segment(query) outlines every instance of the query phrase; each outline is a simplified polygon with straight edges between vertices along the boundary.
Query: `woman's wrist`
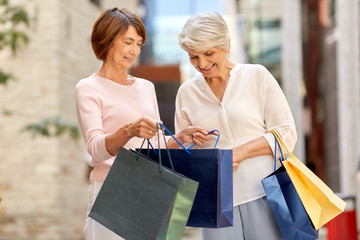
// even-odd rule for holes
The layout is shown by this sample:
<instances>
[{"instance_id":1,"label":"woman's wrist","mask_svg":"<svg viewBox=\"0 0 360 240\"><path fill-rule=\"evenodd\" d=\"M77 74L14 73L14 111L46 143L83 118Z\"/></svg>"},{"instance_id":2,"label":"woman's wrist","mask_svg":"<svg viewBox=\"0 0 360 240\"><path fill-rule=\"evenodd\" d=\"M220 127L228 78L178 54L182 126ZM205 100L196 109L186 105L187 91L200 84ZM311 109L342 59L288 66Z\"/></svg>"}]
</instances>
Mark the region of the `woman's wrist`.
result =
<instances>
[{"instance_id":1,"label":"woman's wrist","mask_svg":"<svg viewBox=\"0 0 360 240\"><path fill-rule=\"evenodd\" d=\"M179 145L176 140L172 137L170 137L167 143L168 147L171 148L175 148L179 147ZM182 144L183 144L182 139L181 135L180 137L179 134L174 135L175 138Z\"/></svg>"},{"instance_id":2,"label":"woman's wrist","mask_svg":"<svg viewBox=\"0 0 360 240\"><path fill-rule=\"evenodd\" d=\"M128 138L130 139L135 136L132 134L131 127L131 123L129 124L127 124L123 126L117 131L120 136L122 136L122 138Z\"/></svg>"},{"instance_id":3,"label":"woman's wrist","mask_svg":"<svg viewBox=\"0 0 360 240\"><path fill-rule=\"evenodd\" d=\"M233 161L239 163L245 159L246 159L246 147L243 145L238 147L234 149L233 150Z\"/></svg>"},{"instance_id":4,"label":"woman's wrist","mask_svg":"<svg viewBox=\"0 0 360 240\"><path fill-rule=\"evenodd\" d=\"M112 155L116 154L122 146L124 146L133 136L131 131L130 124L128 124L120 128L115 132L111 134L108 135L105 139L105 145L108 152Z\"/></svg>"}]
</instances>

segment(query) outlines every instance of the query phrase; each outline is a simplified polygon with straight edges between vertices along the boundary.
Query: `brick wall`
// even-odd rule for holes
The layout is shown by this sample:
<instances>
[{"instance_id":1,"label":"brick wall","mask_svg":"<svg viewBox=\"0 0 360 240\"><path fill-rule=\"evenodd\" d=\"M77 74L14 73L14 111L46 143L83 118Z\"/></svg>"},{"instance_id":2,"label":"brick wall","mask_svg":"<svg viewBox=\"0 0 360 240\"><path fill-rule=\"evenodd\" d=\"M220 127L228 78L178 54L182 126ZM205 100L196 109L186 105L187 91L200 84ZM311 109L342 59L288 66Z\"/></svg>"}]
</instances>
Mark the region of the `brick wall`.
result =
<instances>
[{"instance_id":1,"label":"brick wall","mask_svg":"<svg viewBox=\"0 0 360 240\"><path fill-rule=\"evenodd\" d=\"M102 1L101 9L88 0L30 0L12 0L11 4L19 4L25 7L31 18L31 27L28 31L30 42L28 46L19 51L15 57L8 51L0 51L0 68L12 73L16 77L17 81L12 81L5 87L0 85L0 195L4 199L0 207L5 212L0 217L0 239L82 239L82 231L87 203L87 183L86 174L87 166L84 159L84 148L82 138L77 141L72 139L68 136L63 136L56 138L34 137L29 133L22 130L27 124L37 122L47 117L61 115L66 121L76 123L76 116L74 88L78 80L89 75L98 69L100 64L93 55L90 42L90 36L93 23L103 9L112 6L126 7L134 10L138 1L116 0Z\"/></svg>"}]
</instances>

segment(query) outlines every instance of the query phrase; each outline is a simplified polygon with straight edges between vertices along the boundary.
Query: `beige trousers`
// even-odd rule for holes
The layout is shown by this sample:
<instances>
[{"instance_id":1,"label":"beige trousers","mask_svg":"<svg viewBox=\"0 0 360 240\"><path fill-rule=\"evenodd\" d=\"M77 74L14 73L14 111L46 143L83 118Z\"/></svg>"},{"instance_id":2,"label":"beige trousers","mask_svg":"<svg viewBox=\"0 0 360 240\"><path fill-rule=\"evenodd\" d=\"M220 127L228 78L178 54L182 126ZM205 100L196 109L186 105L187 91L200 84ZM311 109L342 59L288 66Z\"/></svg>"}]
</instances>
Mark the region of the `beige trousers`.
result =
<instances>
[{"instance_id":1,"label":"beige trousers","mask_svg":"<svg viewBox=\"0 0 360 240\"><path fill-rule=\"evenodd\" d=\"M88 216L85 220L84 234L85 240L123 240L123 238L122 238L96 221L93 219L89 217ZM101 188L103 183L101 182L91 182L88 190L89 200L87 214L88 215Z\"/></svg>"}]
</instances>

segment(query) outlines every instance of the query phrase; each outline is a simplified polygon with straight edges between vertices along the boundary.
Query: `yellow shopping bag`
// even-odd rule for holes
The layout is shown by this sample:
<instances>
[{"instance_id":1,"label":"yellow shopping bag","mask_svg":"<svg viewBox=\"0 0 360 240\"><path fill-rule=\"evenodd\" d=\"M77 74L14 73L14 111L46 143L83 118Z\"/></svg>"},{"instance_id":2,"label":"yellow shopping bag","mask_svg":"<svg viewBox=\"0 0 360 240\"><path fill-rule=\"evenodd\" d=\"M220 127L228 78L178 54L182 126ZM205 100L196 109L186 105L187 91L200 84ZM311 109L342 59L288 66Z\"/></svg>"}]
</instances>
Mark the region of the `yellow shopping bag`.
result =
<instances>
[{"instance_id":1,"label":"yellow shopping bag","mask_svg":"<svg viewBox=\"0 0 360 240\"><path fill-rule=\"evenodd\" d=\"M318 229L342 212L344 211L346 204L342 199L335 195L331 189L318 177L310 170L298 159L289 151L279 135L276 131L272 130L271 133L273 133L277 140L286 150L289 153L290 157L283 161L283 164L292 181L299 196L315 228Z\"/></svg>"}]
</instances>

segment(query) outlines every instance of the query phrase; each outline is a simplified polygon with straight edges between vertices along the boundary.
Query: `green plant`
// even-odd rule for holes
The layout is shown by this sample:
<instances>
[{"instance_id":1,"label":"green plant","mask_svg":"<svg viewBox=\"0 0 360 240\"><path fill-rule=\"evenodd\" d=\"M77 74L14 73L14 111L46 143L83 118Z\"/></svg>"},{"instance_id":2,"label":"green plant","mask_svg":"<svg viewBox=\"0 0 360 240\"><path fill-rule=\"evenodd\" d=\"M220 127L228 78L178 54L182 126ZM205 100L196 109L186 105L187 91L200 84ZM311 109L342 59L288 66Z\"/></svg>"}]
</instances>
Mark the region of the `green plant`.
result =
<instances>
[{"instance_id":1,"label":"green plant","mask_svg":"<svg viewBox=\"0 0 360 240\"><path fill-rule=\"evenodd\" d=\"M78 139L80 135L79 129L77 125L66 122L61 116L56 116L54 117L48 117L37 123L30 124L25 127L25 131L30 131L34 136L38 135L48 137L53 137L62 135L68 133L70 137L74 139Z\"/></svg>"},{"instance_id":2,"label":"green plant","mask_svg":"<svg viewBox=\"0 0 360 240\"><path fill-rule=\"evenodd\" d=\"M29 37L25 32L19 29L29 28L30 24L29 16L26 12L22 7L10 5L8 0L0 0L0 51L8 47L14 55L16 52L22 45L26 45L29 41ZM0 84L5 85L7 84L9 80L14 80L15 78L14 76L1 70L0 71Z\"/></svg>"},{"instance_id":3,"label":"green plant","mask_svg":"<svg viewBox=\"0 0 360 240\"><path fill-rule=\"evenodd\" d=\"M23 7L10 5L9 0L0 0L0 51L9 48L14 56L16 54L17 50L23 46L29 43L29 38L25 31L26 29L30 27L30 17ZM29 131L35 135L39 135L49 137L59 136L68 133L72 139L77 139L80 135L79 130L76 124L68 123L63 120L60 116L46 118L37 123L26 125L25 130ZM0 69L0 85L6 86L9 80L15 80L15 77L10 73L5 72ZM3 115L11 115L11 112L4 110Z\"/></svg>"}]
</instances>

